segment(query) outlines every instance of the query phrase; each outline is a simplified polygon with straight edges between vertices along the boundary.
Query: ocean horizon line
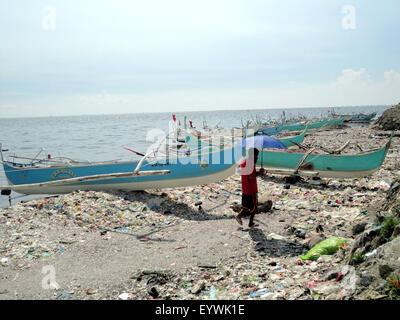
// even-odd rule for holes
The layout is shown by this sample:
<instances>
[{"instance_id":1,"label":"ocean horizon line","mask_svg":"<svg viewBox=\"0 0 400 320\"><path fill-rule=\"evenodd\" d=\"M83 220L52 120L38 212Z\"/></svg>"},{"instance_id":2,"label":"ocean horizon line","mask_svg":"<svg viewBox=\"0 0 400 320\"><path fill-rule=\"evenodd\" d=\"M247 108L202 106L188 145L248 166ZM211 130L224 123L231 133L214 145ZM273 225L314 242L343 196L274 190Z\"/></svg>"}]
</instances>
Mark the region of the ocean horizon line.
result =
<instances>
[{"instance_id":1,"label":"ocean horizon line","mask_svg":"<svg viewBox=\"0 0 400 320\"><path fill-rule=\"evenodd\" d=\"M144 114L163 114L167 113L178 114L186 114L204 112L220 112L227 111L225 112L236 111L252 111L256 112L263 111L274 110L301 109L332 109L355 108L361 108L365 107L370 108L376 107L377 108L382 108L394 106L396 103L392 104L372 105L357 105L335 106L309 106L305 107L299 106L275 107L256 108L228 109L197 110L183 111L175 111L171 110L165 111L143 112L117 113L107 113L95 114L91 113L85 114L71 114L59 115L21 116L0 116L0 120L3 119L22 119L33 118L37 119L42 118L55 118L72 117L95 116L120 116Z\"/></svg>"}]
</instances>

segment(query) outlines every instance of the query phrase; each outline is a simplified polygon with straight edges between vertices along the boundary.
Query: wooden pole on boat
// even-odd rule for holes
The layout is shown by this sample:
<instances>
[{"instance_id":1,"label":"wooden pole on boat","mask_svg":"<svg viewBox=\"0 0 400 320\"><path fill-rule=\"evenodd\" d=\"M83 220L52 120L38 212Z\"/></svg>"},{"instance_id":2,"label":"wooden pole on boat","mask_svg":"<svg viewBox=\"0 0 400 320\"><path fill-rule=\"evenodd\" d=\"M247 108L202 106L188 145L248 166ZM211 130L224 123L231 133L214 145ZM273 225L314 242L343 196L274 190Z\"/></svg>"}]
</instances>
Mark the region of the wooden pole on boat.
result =
<instances>
[{"instance_id":1,"label":"wooden pole on boat","mask_svg":"<svg viewBox=\"0 0 400 320\"><path fill-rule=\"evenodd\" d=\"M2 142L1 144L0 142L0 159L2 163L4 161L3 156Z\"/></svg>"},{"instance_id":2,"label":"wooden pole on boat","mask_svg":"<svg viewBox=\"0 0 400 320\"><path fill-rule=\"evenodd\" d=\"M316 148L313 148L311 149L305 153L303 157L299 162L296 167L294 174L297 175L298 172L300 168L306 159L315 149Z\"/></svg>"},{"instance_id":3,"label":"wooden pole on boat","mask_svg":"<svg viewBox=\"0 0 400 320\"><path fill-rule=\"evenodd\" d=\"M139 152L138 152L126 147L122 147L125 149L132 152L141 156L145 156L145 155Z\"/></svg>"},{"instance_id":4,"label":"wooden pole on boat","mask_svg":"<svg viewBox=\"0 0 400 320\"><path fill-rule=\"evenodd\" d=\"M151 154L157 152L163 142L167 139L169 135L166 135L160 142L156 150L152 150L147 153L143 157L139 162L137 166L133 172L134 175L138 175L139 170L145 159Z\"/></svg>"},{"instance_id":5,"label":"wooden pole on boat","mask_svg":"<svg viewBox=\"0 0 400 320\"><path fill-rule=\"evenodd\" d=\"M32 165L33 161L36 160L39 155L43 150L44 152L44 148L41 148L41 149L37 154L32 160L30 164Z\"/></svg>"}]
</instances>

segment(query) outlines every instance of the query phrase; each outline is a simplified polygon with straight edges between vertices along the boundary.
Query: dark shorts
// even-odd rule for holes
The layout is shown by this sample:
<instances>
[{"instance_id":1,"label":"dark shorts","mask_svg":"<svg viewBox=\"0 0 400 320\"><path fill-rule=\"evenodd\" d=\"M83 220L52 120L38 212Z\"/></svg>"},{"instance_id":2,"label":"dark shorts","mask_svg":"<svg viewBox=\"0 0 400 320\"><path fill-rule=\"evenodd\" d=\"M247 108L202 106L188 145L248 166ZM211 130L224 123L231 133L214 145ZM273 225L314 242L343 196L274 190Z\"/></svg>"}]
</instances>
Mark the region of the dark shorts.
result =
<instances>
[{"instance_id":1,"label":"dark shorts","mask_svg":"<svg viewBox=\"0 0 400 320\"><path fill-rule=\"evenodd\" d=\"M254 204L253 195L242 194L242 206L250 210L253 210L254 208Z\"/></svg>"}]
</instances>

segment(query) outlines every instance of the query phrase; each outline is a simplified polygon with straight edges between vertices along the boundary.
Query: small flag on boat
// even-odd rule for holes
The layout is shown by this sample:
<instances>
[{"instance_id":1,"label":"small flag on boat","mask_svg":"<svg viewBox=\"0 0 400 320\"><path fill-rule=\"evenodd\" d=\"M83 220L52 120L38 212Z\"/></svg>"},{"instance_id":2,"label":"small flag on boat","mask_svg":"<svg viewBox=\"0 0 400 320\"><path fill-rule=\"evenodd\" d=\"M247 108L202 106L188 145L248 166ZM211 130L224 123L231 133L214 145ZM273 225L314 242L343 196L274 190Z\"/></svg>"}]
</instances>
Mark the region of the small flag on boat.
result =
<instances>
[{"instance_id":1,"label":"small flag on boat","mask_svg":"<svg viewBox=\"0 0 400 320\"><path fill-rule=\"evenodd\" d=\"M174 113L172 116L173 117L173 121L176 122L176 117Z\"/></svg>"},{"instance_id":2,"label":"small flag on boat","mask_svg":"<svg viewBox=\"0 0 400 320\"><path fill-rule=\"evenodd\" d=\"M189 120L190 126L192 128L193 128L192 121Z\"/></svg>"}]
</instances>

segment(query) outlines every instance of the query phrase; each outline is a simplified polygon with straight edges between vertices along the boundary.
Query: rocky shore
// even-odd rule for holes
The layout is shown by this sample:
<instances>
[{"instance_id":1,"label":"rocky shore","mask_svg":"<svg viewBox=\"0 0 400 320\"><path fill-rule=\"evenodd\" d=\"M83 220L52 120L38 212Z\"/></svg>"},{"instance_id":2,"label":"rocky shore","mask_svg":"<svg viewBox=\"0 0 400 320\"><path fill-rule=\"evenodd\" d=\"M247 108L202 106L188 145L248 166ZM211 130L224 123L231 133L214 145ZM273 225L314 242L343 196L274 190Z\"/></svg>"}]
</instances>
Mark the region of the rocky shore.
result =
<instances>
[{"instance_id":1,"label":"rocky shore","mask_svg":"<svg viewBox=\"0 0 400 320\"><path fill-rule=\"evenodd\" d=\"M268 174L258 179L260 201L273 200L272 208L255 216L259 227L242 230L233 217L241 199L240 175L235 175L216 184L174 189L152 190L130 193L80 192L18 203L0 210L0 299L260 299L310 300L379 299L398 299L400 295L400 182L398 174L400 167L400 138L396 135L383 165L371 177L356 179L329 179L317 180L305 178L295 182L283 176ZM387 141L391 132L378 130L371 126L366 125L358 127L329 128L308 134L302 144L322 147L326 150L337 150L350 141L341 154L357 153L382 147ZM321 241L334 237L347 239L334 254L320 256L316 261L300 259L302 255Z\"/></svg>"},{"instance_id":2,"label":"rocky shore","mask_svg":"<svg viewBox=\"0 0 400 320\"><path fill-rule=\"evenodd\" d=\"M376 122L374 127L377 129L384 130L400 130L400 103L396 105L389 109L384 111L383 113Z\"/></svg>"}]
</instances>

